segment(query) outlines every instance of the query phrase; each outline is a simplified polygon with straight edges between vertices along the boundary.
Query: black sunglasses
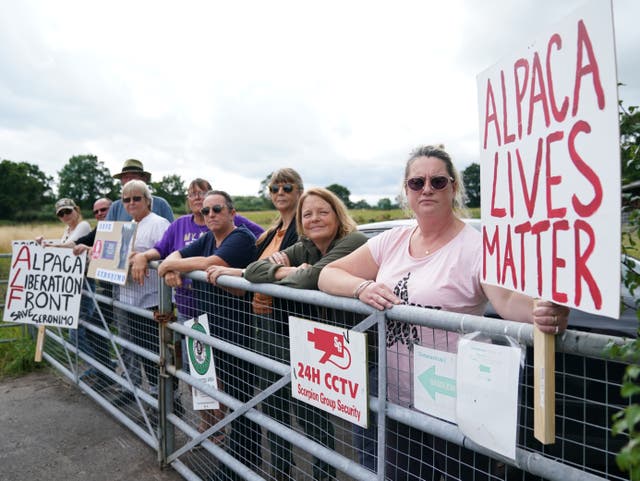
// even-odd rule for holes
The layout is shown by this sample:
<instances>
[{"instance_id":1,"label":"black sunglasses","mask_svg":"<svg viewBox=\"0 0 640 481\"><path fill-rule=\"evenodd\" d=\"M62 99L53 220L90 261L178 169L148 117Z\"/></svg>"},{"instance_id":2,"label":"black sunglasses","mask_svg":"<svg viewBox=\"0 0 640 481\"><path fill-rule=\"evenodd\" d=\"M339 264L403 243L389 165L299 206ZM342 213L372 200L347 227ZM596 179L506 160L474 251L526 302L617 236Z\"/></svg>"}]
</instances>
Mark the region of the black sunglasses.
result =
<instances>
[{"instance_id":1,"label":"black sunglasses","mask_svg":"<svg viewBox=\"0 0 640 481\"><path fill-rule=\"evenodd\" d=\"M72 213L73 210L71 209L61 209L57 214L58 217L61 218Z\"/></svg>"},{"instance_id":2,"label":"black sunglasses","mask_svg":"<svg viewBox=\"0 0 640 481\"><path fill-rule=\"evenodd\" d=\"M433 190L442 190L447 187L449 182L453 183L454 179L450 177L444 176L434 176L429 178L429 184ZM426 177L414 177L407 180L406 184L408 188L414 191L420 191L424 189L426 182Z\"/></svg>"},{"instance_id":3,"label":"black sunglasses","mask_svg":"<svg viewBox=\"0 0 640 481\"><path fill-rule=\"evenodd\" d=\"M100 209L93 210L93 214L96 215L99 213L102 213L108 210L110 208L108 207L104 207L102 208L98 208Z\"/></svg>"},{"instance_id":4,"label":"black sunglasses","mask_svg":"<svg viewBox=\"0 0 640 481\"><path fill-rule=\"evenodd\" d=\"M270 187L270 191L275 194L279 192L281 187L285 193L290 193L292 192L294 188L293 184L287 183L281 185L273 184Z\"/></svg>"},{"instance_id":5,"label":"black sunglasses","mask_svg":"<svg viewBox=\"0 0 640 481\"><path fill-rule=\"evenodd\" d=\"M142 196L133 196L131 197L126 197L122 199L123 203L127 204L131 202L132 201L137 202L141 202L143 198Z\"/></svg>"},{"instance_id":6,"label":"black sunglasses","mask_svg":"<svg viewBox=\"0 0 640 481\"><path fill-rule=\"evenodd\" d=\"M203 207L200 212L203 216L207 216L212 210L215 214L219 213L223 210L224 206L225 205L215 205L211 207Z\"/></svg>"}]
</instances>

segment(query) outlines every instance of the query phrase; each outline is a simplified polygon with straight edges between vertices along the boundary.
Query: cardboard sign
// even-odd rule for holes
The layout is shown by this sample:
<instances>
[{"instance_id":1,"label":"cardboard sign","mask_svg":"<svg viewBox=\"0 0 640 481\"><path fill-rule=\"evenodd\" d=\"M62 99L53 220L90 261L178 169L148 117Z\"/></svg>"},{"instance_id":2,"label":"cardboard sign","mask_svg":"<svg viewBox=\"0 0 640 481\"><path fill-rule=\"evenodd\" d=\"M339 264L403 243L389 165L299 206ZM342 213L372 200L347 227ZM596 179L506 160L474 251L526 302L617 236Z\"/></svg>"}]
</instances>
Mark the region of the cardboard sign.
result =
<instances>
[{"instance_id":1,"label":"cardboard sign","mask_svg":"<svg viewBox=\"0 0 640 481\"><path fill-rule=\"evenodd\" d=\"M289 315L290 348L292 379L292 393L293 397L360 426L367 427L368 423L367 409L368 405L366 334L352 331L295 317Z\"/></svg>"},{"instance_id":2,"label":"cardboard sign","mask_svg":"<svg viewBox=\"0 0 640 481\"><path fill-rule=\"evenodd\" d=\"M135 222L122 222L100 221L97 227L96 236L90 256L90 262L87 276L99 280L121 285L126 283L129 266L128 259L134 244L137 225Z\"/></svg>"},{"instance_id":3,"label":"cardboard sign","mask_svg":"<svg viewBox=\"0 0 640 481\"><path fill-rule=\"evenodd\" d=\"M186 338L187 350L191 375L197 379L215 388L218 386L212 347L195 339L189 337ZM192 387L193 409L200 410L219 409L219 402L210 396ZM210 335L209 326L207 314L201 314L197 320L192 319L185 322L185 326L203 334Z\"/></svg>"},{"instance_id":4,"label":"cardboard sign","mask_svg":"<svg viewBox=\"0 0 640 481\"><path fill-rule=\"evenodd\" d=\"M75 256L69 248L42 247L34 241L12 241L12 257L3 318L4 322L14 322L77 329L86 260L86 255Z\"/></svg>"},{"instance_id":5,"label":"cardboard sign","mask_svg":"<svg viewBox=\"0 0 640 481\"><path fill-rule=\"evenodd\" d=\"M478 76L483 240L483 281L590 312L619 318L620 254L620 166L617 87L611 2L597 0L591 2L553 28Z\"/></svg>"}]
</instances>

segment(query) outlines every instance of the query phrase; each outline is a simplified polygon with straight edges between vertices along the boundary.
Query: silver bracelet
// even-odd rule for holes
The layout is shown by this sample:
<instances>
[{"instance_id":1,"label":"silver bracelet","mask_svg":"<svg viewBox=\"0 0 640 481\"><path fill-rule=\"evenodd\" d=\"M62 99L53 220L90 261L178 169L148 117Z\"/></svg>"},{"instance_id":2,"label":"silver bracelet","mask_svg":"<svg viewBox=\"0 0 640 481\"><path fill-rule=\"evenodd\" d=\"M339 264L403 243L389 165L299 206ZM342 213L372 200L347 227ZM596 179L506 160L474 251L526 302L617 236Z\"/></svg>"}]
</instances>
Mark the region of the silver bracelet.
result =
<instances>
[{"instance_id":1,"label":"silver bracelet","mask_svg":"<svg viewBox=\"0 0 640 481\"><path fill-rule=\"evenodd\" d=\"M361 282L354 291L353 296L353 298L358 299L359 299L360 294L363 292L365 288L376 281L373 280L366 280L362 282Z\"/></svg>"}]
</instances>

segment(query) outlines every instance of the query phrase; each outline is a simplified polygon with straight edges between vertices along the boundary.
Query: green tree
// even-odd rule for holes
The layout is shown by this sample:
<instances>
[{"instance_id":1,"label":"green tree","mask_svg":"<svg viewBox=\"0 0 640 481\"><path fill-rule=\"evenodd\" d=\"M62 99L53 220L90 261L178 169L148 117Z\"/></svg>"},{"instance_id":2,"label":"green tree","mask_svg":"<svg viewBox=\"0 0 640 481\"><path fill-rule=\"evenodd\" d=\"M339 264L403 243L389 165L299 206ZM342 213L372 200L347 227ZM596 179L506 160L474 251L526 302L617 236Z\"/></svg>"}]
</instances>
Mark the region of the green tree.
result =
<instances>
[{"instance_id":1,"label":"green tree","mask_svg":"<svg viewBox=\"0 0 640 481\"><path fill-rule=\"evenodd\" d=\"M371 209L371 207L366 200L362 199L354 203L353 206L354 209Z\"/></svg>"},{"instance_id":2,"label":"green tree","mask_svg":"<svg viewBox=\"0 0 640 481\"><path fill-rule=\"evenodd\" d=\"M260 184L260 188L258 192L258 197L264 201L266 205L270 205L270 197L268 191L272 175L272 173L269 173L261 180Z\"/></svg>"},{"instance_id":3,"label":"green tree","mask_svg":"<svg viewBox=\"0 0 640 481\"><path fill-rule=\"evenodd\" d=\"M50 204L54 201L51 186L53 178L41 171L37 165L21 162L17 163L9 160L3 160L0 164L0 219L15 219L30 220L34 218L44 205Z\"/></svg>"},{"instance_id":4,"label":"green tree","mask_svg":"<svg viewBox=\"0 0 640 481\"><path fill-rule=\"evenodd\" d=\"M625 359L630 362L626 369L622 382L621 395L634 402L614 415L613 435L626 434L630 439L618 454L616 460L621 469L630 473L630 479L640 480L640 405L637 401L640 394L640 330L636 339L621 346L612 346L610 353L615 357ZM627 184L640 179L640 158L639 154L640 122L638 106L633 106L626 109L620 103L620 134L622 182ZM633 249L637 249L637 234L640 230L640 196L629 193L625 196L623 210L629 214L626 232L623 232L622 247L625 254ZM640 322L640 296L637 292L640 288L640 272L634 269L633 263L627 259L623 281L634 299L637 316Z\"/></svg>"},{"instance_id":5,"label":"green tree","mask_svg":"<svg viewBox=\"0 0 640 481\"><path fill-rule=\"evenodd\" d=\"M184 182L180 176L176 174L170 174L172 175L165 176L158 182L151 182L150 186L154 194L165 199L172 207L180 207L184 205L186 193L186 187Z\"/></svg>"},{"instance_id":6,"label":"green tree","mask_svg":"<svg viewBox=\"0 0 640 481\"><path fill-rule=\"evenodd\" d=\"M622 180L623 185L640 180L640 109L636 106L631 106L627 109L620 102L620 124L621 146L621 158L622 164L621 166Z\"/></svg>"},{"instance_id":7,"label":"green tree","mask_svg":"<svg viewBox=\"0 0 640 481\"><path fill-rule=\"evenodd\" d=\"M67 197L73 199L81 208L90 209L97 198L104 197L117 198L119 183L113 179L108 168L94 155L88 154L86 155L78 155L71 157L65 166L58 172L59 182L59 197Z\"/></svg>"},{"instance_id":8,"label":"green tree","mask_svg":"<svg viewBox=\"0 0 640 481\"><path fill-rule=\"evenodd\" d=\"M472 163L462 172L463 182L467 197L467 207L475 208L476 207L480 207L480 165L477 163Z\"/></svg>"},{"instance_id":9,"label":"green tree","mask_svg":"<svg viewBox=\"0 0 640 481\"><path fill-rule=\"evenodd\" d=\"M380 210L390 210L393 208L393 204L389 198L380 198L377 203L376 208Z\"/></svg>"},{"instance_id":10,"label":"green tree","mask_svg":"<svg viewBox=\"0 0 640 481\"><path fill-rule=\"evenodd\" d=\"M348 188L339 184L332 184L328 186L327 185L326 189L332 192L341 199L347 208L353 208L353 204L349 198L351 193Z\"/></svg>"}]
</instances>

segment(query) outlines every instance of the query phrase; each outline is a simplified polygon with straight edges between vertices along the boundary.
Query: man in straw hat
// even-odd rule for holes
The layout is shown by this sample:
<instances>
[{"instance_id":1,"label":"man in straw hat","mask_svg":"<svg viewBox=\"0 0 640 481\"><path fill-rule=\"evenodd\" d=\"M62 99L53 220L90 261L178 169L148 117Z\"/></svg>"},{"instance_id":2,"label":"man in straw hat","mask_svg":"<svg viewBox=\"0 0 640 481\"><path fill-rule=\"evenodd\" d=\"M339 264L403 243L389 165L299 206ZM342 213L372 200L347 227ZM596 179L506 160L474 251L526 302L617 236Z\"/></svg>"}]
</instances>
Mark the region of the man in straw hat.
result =
<instances>
[{"instance_id":1,"label":"man in straw hat","mask_svg":"<svg viewBox=\"0 0 640 481\"><path fill-rule=\"evenodd\" d=\"M123 187L129 180L141 180L148 184L151 178L151 173L145 171L142 162L136 159L129 159L125 161L121 172L113 175L113 178L119 179ZM158 215L165 218L170 222L173 222L174 218L172 210L169 204L164 198L153 195L151 210ZM123 206L121 199L114 201L110 208L106 218L107 221L131 221L132 219Z\"/></svg>"}]
</instances>

